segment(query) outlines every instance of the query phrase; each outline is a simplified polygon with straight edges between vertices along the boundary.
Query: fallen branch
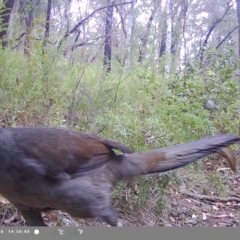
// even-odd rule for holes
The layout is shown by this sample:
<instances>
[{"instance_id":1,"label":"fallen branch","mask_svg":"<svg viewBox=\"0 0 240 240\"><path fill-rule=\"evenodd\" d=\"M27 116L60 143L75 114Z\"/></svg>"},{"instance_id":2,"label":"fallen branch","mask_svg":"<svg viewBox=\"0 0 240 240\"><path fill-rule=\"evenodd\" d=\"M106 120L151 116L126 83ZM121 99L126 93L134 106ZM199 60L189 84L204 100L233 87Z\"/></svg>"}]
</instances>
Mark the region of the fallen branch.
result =
<instances>
[{"instance_id":1,"label":"fallen branch","mask_svg":"<svg viewBox=\"0 0 240 240\"><path fill-rule=\"evenodd\" d=\"M236 197L229 197L225 198L212 196L211 197L206 195L194 194L187 192L183 192L181 193L189 197L196 198L194 199L207 200L213 202L228 202L233 201L240 202L240 198Z\"/></svg>"}]
</instances>

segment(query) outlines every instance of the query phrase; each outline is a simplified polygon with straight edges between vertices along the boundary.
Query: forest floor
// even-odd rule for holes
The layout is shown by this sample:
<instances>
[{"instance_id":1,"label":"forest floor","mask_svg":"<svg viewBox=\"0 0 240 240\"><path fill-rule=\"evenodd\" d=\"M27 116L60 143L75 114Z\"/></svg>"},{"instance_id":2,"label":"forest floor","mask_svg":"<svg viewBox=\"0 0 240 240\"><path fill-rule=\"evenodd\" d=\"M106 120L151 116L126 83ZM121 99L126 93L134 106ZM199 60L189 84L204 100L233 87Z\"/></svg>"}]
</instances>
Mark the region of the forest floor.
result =
<instances>
[{"instance_id":1,"label":"forest floor","mask_svg":"<svg viewBox=\"0 0 240 240\"><path fill-rule=\"evenodd\" d=\"M193 168L182 168L176 171L181 182L177 184L174 181L170 181L166 193L166 204L161 214L157 214L153 207L155 202L150 202L133 217L122 210L121 206L113 205L119 215L119 225L131 227L144 226L164 226L168 227L175 226L203 226L216 227L227 226L229 227L240 226L240 155L237 153L237 161L238 165L236 174L232 173L228 168L227 163L217 154L205 159L204 159L200 169L196 172ZM65 213L60 211L55 211L47 215L44 215L44 221L49 226L107 226L100 219L87 220L75 220ZM25 226L24 220L15 208L10 204L6 204L5 200L0 197L0 226Z\"/></svg>"}]
</instances>

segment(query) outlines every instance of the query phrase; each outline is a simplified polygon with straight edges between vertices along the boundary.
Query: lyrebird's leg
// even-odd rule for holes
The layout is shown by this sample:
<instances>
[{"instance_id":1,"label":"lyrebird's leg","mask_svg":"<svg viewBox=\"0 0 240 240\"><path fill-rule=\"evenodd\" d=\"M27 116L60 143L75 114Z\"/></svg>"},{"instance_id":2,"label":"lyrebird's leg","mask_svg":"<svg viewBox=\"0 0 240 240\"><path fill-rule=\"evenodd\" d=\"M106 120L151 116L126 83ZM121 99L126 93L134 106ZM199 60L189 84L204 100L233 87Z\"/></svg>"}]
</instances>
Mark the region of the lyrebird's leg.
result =
<instances>
[{"instance_id":1,"label":"lyrebird's leg","mask_svg":"<svg viewBox=\"0 0 240 240\"><path fill-rule=\"evenodd\" d=\"M28 208L24 207L16 206L22 215L26 222L28 226L45 226L43 219L41 215L41 211L38 210L33 208Z\"/></svg>"}]
</instances>

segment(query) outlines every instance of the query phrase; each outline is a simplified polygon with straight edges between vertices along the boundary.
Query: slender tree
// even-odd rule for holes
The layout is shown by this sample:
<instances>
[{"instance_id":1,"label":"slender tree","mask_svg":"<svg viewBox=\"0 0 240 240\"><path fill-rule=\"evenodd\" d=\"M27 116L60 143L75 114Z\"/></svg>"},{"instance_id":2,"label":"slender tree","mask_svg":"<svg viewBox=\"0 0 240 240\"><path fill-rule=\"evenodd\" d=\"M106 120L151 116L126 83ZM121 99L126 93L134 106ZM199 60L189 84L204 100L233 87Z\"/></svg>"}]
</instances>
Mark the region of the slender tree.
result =
<instances>
[{"instance_id":1,"label":"slender tree","mask_svg":"<svg viewBox=\"0 0 240 240\"><path fill-rule=\"evenodd\" d=\"M49 37L50 25L51 14L52 4L52 0L48 0L47 11L46 17L45 30L44 38L43 43L43 53L45 53L45 49L47 41Z\"/></svg>"},{"instance_id":2,"label":"slender tree","mask_svg":"<svg viewBox=\"0 0 240 240\"><path fill-rule=\"evenodd\" d=\"M156 13L159 9L159 5L162 3L158 1L160 0L153 0L153 7L149 18L148 21L145 33L144 34L141 38L140 40L139 55L138 62L142 62L144 60L145 56L146 47L148 38L149 37L152 25L152 23L154 19Z\"/></svg>"},{"instance_id":3,"label":"slender tree","mask_svg":"<svg viewBox=\"0 0 240 240\"><path fill-rule=\"evenodd\" d=\"M12 10L13 9L15 0L5 0L3 6L0 10L0 15L1 23L0 30L1 28L0 34L0 38L2 46L4 49L7 45L7 40L6 40L8 28L11 14Z\"/></svg>"},{"instance_id":4,"label":"slender tree","mask_svg":"<svg viewBox=\"0 0 240 240\"><path fill-rule=\"evenodd\" d=\"M240 60L240 0L236 0L237 9L237 13L238 27L238 57Z\"/></svg>"},{"instance_id":5,"label":"slender tree","mask_svg":"<svg viewBox=\"0 0 240 240\"><path fill-rule=\"evenodd\" d=\"M104 59L103 64L106 68L107 72L109 72L111 71L112 47L112 33L113 15L113 7L112 5L116 2L109 0L108 1L108 6L106 12L105 32L104 49Z\"/></svg>"}]
</instances>

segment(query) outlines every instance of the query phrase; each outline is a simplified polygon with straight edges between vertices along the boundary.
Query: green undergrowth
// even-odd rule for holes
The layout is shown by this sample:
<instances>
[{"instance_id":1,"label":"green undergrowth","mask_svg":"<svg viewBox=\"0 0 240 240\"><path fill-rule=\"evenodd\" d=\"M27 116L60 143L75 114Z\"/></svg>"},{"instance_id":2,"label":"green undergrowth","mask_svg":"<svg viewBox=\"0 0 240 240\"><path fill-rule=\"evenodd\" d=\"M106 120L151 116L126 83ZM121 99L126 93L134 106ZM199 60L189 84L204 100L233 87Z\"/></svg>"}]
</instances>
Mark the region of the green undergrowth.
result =
<instances>
[{"instance_id":1,"label":"green undergrowth","mask_svg":"<svg viewBox=\"0 0 240 240\"><path fill-rule=\"evenodd\" d=\"M56 54L50 57L36 50L28 59L18 52L6 49L0 51L0 122L2 127L31 126L51 126L66 127L103 136L130 146L137 152L163 147L194 140L209 135L214 135L220 133L239 133L239 119L240 113L239 88L234 78L230 66L225 66L225 71L218 66L210 65L203 71L198 69L183 76L177 73L166 78L163 74L158 73L147 66L140 66L130 71L115 69L110 74L106 74L101 66L93 63L89 64L71 63ZM160 212L164 205L164 192L169 182L175 176L174 172L158 176L135 179L133 183L138 185L139 193L134 193L131 186L127 186L124 182L119 183L113 194L113 199L116 204L132 214L147 205L153 200L155 210ZM187 167L199 170L202 162L198 162ZM127 188L130 192L127 199L122 197ZM209 100L210 108L205 106Z\"/></svg>"}]
</instances>

